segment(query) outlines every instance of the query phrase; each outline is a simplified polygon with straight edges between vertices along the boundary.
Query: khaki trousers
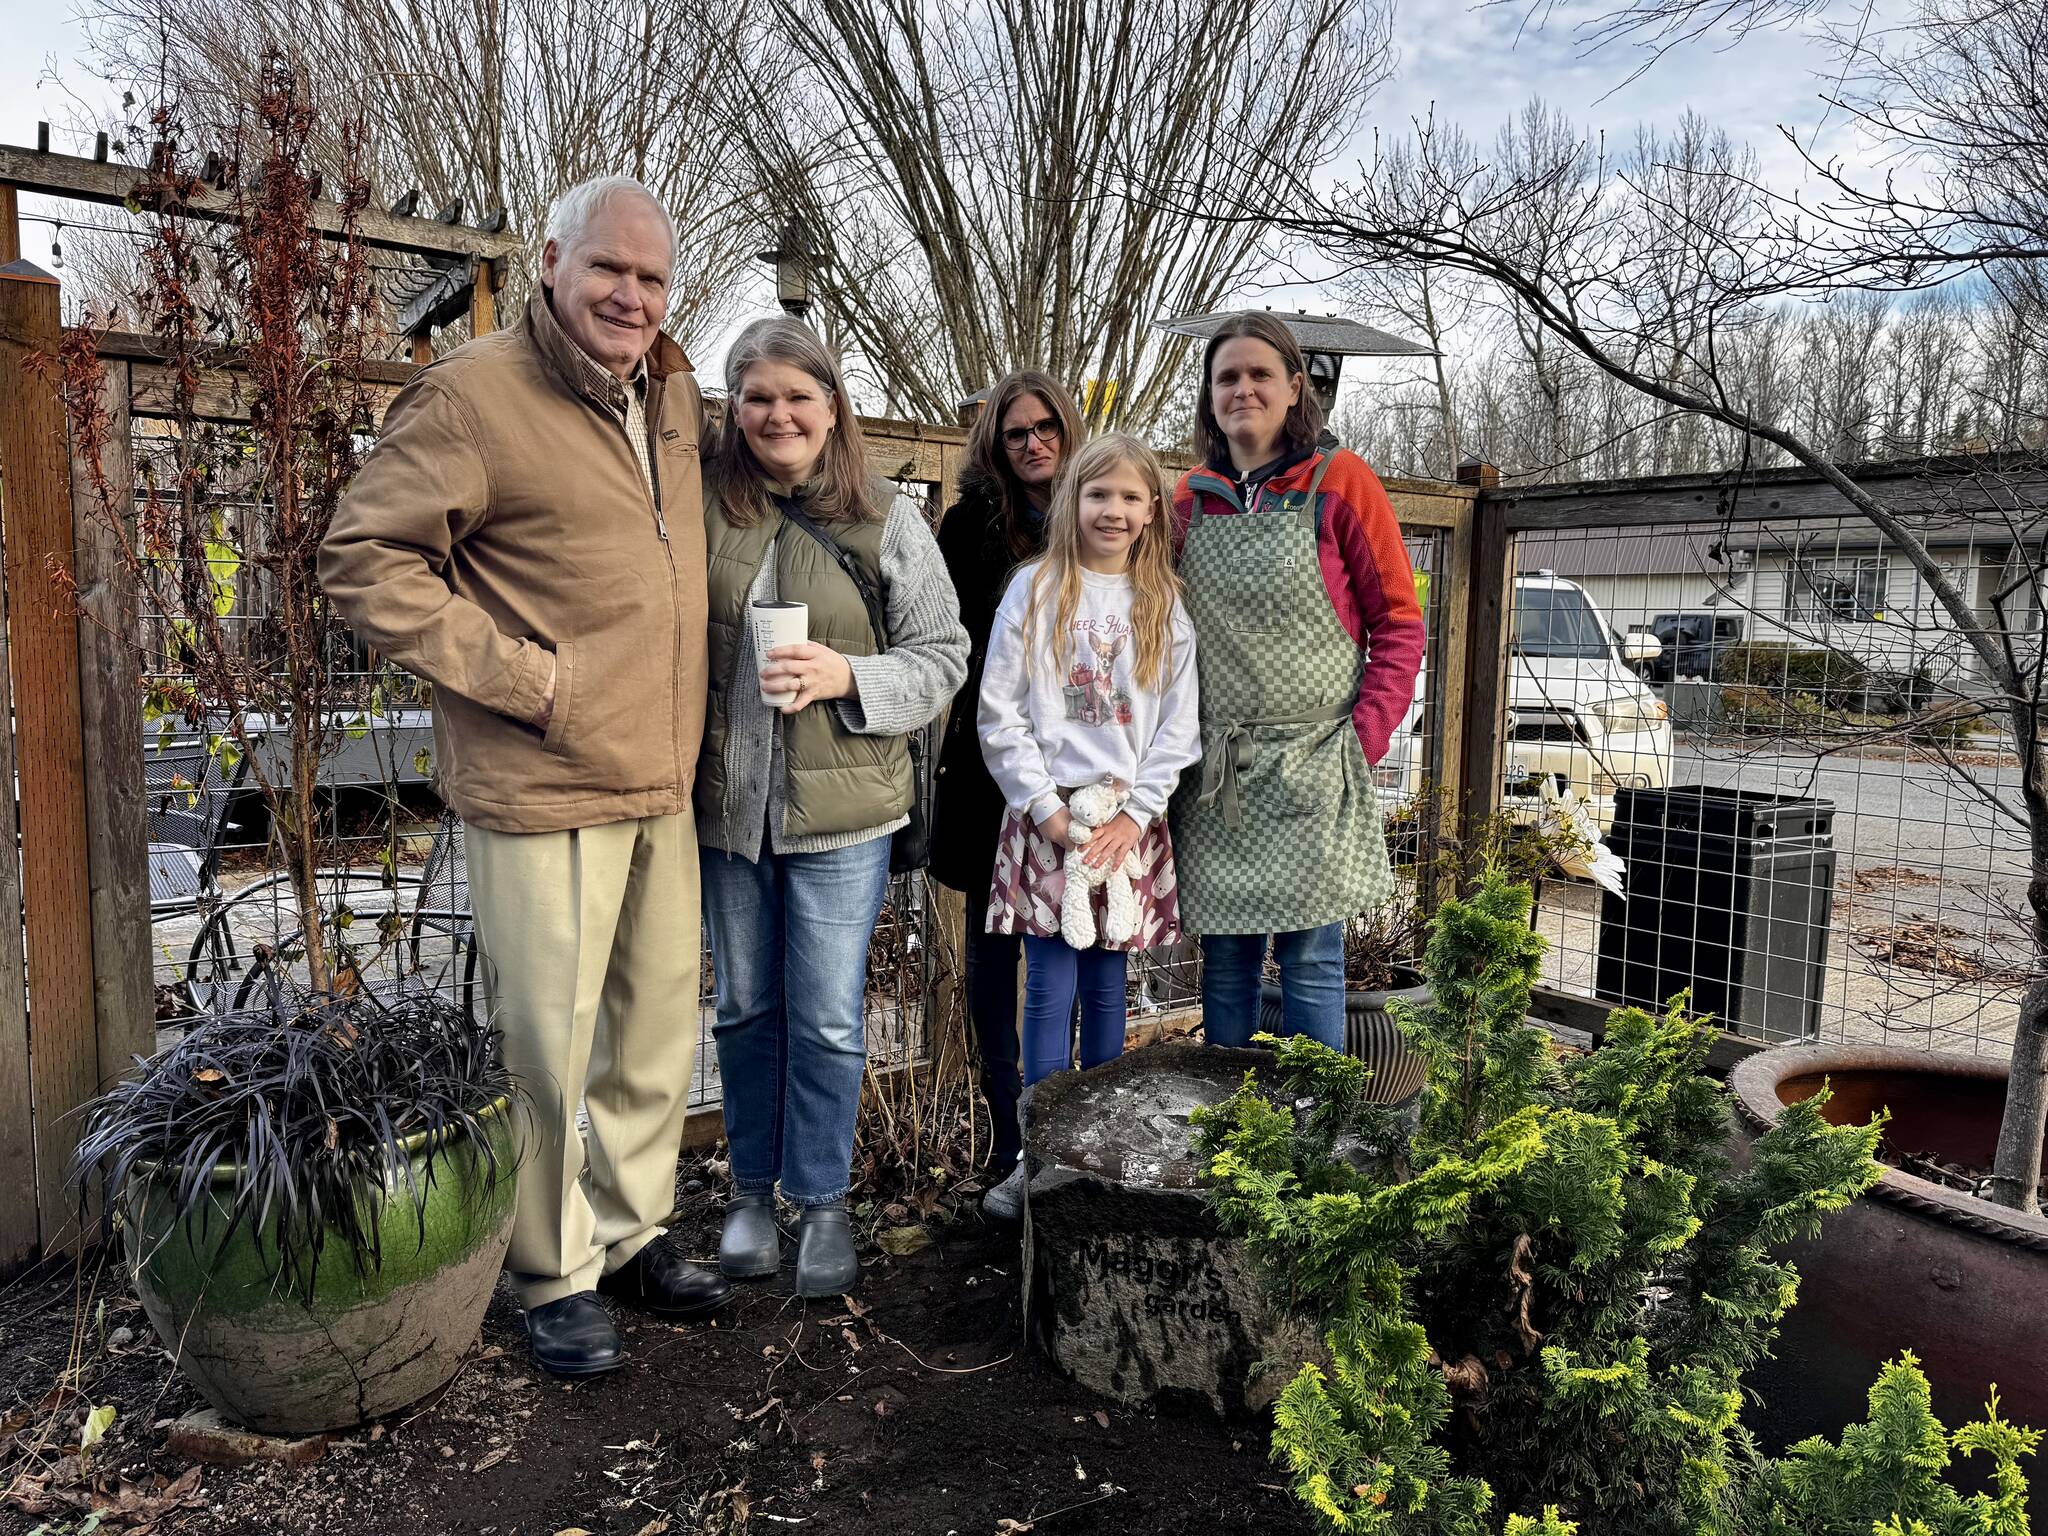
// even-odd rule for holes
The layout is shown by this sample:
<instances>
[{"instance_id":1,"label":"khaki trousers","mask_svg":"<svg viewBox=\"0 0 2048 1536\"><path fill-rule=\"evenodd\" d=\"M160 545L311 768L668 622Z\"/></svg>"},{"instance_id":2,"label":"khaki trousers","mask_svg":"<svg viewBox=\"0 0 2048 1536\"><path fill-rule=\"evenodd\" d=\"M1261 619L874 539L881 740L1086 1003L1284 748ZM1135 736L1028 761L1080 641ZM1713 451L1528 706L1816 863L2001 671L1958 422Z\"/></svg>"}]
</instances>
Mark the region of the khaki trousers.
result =
<instances>
[{"instance_id":1,"label":"khaki trousers","mask_svg":"<svg viewBox=\"0 0 2048 1536\"><path fill-rule=\"evenodd\" d=\"M505 1060L530 1097L531 1119L518 1177L515 1222L506 1266L521 1305L529 1308L592 1289L600 1275L620 1267L652 1239L673 1209L676 1169L699 1029L700 913L698 858L693 820L681 813L554 833L512 834L471 827L466 834L472 902L491 1017L502 1032ZM588 1135L576 1129L579 1097L588 1109Z\"/></svg>"}]
</instances>

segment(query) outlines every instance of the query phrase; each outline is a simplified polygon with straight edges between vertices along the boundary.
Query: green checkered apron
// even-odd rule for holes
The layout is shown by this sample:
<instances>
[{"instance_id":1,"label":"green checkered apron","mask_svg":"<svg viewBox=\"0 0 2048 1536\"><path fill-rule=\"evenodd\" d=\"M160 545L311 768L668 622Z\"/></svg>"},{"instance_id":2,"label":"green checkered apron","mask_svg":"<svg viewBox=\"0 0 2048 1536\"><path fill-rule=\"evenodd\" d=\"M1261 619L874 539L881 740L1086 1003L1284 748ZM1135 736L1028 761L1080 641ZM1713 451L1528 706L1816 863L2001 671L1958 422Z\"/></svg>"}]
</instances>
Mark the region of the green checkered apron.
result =
<instances>
[{"instance_id":1,"label":"green checkered apron","mask_svg":"<svg viewBox=\"0 0 2048 1536\"><path fill-rule=\"evenodd\" d=\"M1352 719L1367 654L1343 627L1326 592L1318 561L1316 508L1328 454L1306 491L1281 494L1262 487L1251 507L1236 515L1204 518L1205 496L1198 490L1180 567L1186 604L1197 633L1203 755L1198 772L1184 774L1170 808L1183 930L1197 935L1294 932L1350 918L1392 898L1394 886L1377 798Z\"/></svg>"}]
</instances>

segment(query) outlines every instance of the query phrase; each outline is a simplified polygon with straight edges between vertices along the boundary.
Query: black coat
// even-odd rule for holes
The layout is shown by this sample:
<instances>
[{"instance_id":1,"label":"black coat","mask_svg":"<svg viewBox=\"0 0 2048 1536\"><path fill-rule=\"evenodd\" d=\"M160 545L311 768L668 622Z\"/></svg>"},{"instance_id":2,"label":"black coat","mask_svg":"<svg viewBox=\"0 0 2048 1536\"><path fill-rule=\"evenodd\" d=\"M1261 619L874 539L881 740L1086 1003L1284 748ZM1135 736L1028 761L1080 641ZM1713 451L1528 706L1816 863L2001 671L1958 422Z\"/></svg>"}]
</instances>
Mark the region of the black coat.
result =
<instances>
[{"instance_id":1,"label":"black coat","mask_svg":"<svg viewBox=\"0 0 2048 1536\"><path fill-rule=\"evenodd\" d=\"M930 871L934 878L968 897L970 922L980 923L978 904L984 900L989 887L1005 805L981 755L977 723L980 686L995 614L1017 562L1002 534L1000 497L991 486L968 490L944 515L936 539L959 599L961 620L971 640L966 679L952 704L938 758L935 815Z\"/></svg>"}]
</instances>

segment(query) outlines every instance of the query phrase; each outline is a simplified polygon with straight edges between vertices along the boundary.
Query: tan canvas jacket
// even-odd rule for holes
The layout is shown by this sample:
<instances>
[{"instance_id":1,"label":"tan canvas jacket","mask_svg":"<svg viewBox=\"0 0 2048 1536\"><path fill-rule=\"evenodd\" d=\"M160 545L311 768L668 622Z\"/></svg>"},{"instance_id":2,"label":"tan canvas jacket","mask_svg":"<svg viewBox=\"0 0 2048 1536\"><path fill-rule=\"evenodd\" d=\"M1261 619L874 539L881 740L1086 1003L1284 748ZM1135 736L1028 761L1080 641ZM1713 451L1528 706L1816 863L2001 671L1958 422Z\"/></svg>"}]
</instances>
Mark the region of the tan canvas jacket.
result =
<instances>
[{"instance_id":1,"label":"tan canvas jacket","mask_svg":"<svg viewBox=\"0 0 2048 1536\"><path fill-rule=\"evenodd\" d=\"M392 401L381 437L339 508L321 552L320 577L331 598L367 643L434 685L437 777L444 799L469 822L503 832L547 832L688 810L705 709L705 553L699 457L702 403L686 357L665 335L648 352L648 457L658 501L625 434L622 385L574 345L537 291L521 326L471 341L423 371ZM556 697L546 732L533 726L548 679L553 653Z\"/></svg>"}]
</instances>

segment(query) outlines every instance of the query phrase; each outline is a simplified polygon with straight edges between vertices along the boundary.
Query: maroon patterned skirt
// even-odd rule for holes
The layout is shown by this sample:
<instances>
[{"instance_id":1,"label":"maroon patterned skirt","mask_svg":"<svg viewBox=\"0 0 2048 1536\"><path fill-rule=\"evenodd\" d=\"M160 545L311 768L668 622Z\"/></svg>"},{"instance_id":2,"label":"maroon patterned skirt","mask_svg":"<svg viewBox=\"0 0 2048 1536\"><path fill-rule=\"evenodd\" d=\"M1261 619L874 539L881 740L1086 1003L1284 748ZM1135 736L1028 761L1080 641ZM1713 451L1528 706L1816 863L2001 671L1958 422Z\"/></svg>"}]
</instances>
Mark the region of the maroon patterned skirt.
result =
<instances>
[{"instance_id":1,"label":"maroon patterned skirt","mask_svg":"<svg viewBox=\"0 0 2048 1536\"><path fill-rule=\"evenodd\" d=\"M1064 864L1066 849L1048 839L1028 815L1009 810L1002 824L986 916L986 931L1049 938L1060 938L1060 911L1066 882ZM1128 945L1111 945L1097 939L1100 947L1133 951L1180 941L1175 869L1165 816L1161 815L1147 827L1135 849L1141 872L1132 881L1137 900L1137 925L1134 939ZM1091 894L1099 935L1106 910L1106 888L1098 885Z\"/></svg>"}]
</instances>

